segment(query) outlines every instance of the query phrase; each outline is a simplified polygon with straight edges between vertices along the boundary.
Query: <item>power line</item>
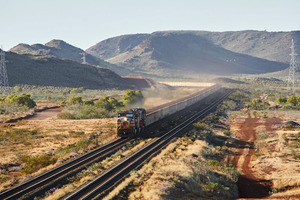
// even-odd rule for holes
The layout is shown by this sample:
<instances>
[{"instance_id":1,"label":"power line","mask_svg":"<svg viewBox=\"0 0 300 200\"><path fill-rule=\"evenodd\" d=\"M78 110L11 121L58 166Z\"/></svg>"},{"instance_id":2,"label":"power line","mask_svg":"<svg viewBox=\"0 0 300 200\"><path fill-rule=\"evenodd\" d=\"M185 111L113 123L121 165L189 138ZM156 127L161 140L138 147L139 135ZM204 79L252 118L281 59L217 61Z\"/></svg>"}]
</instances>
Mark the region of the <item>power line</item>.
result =
<instances>
[{"instance_id":1,"label":"power line","mask_svg":"<svg viewBox=\"0 0 300 200\"><path fill-rule=\"evenodd\" d=\"M2 49L4 48L1 46L0 53L1 58L0 63L0 92L3 93L7 88L9 86L8 81L6 65L7 60L6 62L5 57L5 53Z\"/></svg>"},{"instance_id":2,"label":"power line","mask_svg":"<svg viewBox=\"0 0 300 200\"><path fill-rule=\"evenodd\" d=\"M291 55L290 53L291 58L289 71L289 75L287 85L287 91L292 90L293 93L295 93L295 79L296 63L296 58L297 54L295 52L294 42L292 38L292 46L290 47L291 49Z\"/></svg>"}]
</instances>

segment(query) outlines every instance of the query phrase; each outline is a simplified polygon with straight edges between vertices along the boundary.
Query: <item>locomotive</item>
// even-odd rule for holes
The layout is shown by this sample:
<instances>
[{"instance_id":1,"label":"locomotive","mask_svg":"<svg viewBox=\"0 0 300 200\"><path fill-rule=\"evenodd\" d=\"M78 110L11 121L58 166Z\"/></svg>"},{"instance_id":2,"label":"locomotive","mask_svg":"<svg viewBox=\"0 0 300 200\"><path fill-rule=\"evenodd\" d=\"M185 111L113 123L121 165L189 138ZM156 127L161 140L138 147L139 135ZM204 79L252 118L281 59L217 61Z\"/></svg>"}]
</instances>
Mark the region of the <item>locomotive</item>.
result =
<instances>
[{"instance_id":1,"label":"locomotive","mask_svg":"<svg viewBox=\"0 0 300 200\"><path fill-rule=\"evenodd\" d=\"M132 109L120 112L117 115L118 119L117 120L117 135L120 137L131 137L135 135L144 131L146 125L145 122L146 114L146 110L143 108L134 108Z\"/></svg>"}]
</instances>

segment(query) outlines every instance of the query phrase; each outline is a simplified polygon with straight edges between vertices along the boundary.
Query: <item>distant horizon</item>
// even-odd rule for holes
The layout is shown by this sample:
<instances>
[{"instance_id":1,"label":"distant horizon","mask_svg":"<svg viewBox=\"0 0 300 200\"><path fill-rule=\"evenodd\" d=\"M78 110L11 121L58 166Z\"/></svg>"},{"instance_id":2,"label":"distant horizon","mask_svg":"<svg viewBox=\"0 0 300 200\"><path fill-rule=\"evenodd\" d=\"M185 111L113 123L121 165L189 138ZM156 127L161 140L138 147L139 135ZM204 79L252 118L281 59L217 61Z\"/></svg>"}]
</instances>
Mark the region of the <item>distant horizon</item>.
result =
<instances>
[{"instance_id":1,"label":"distant horizon","mask_svg":"<svg viewBox=\"0 0 300 200\"><path fill-rule=\"evenodd\" d=\"M6 49L2 44L0 44L0 48L2 49L2 45L4 50L4 51L8 51L13 48L21 44L29 45L31 46L36 44L40 44L44 45L49 42L53 40L57 40L66 42L66 43L78 48L79 48L85 51L92 46L95 45L100 42L111 38L128 35L145 34L151 34L157 32L182 32L186 31L201 32L238 32L249 31L268 32L296 32L300 31L300 30L296 30L286 31L285 30L281 31L277 31L259 30L250 29L246 30L240 30L234 31L230 30L224 31L216 31L198 30L163 30L155 31L148 33L127 33L115 36L110 37L96 42L92 45L86 48L83 48L79 46L77 46L71 43L64 39L58 38L54 38L44 42L29 43L21 42L11 47Z\"/></svg>"}]
</instances>

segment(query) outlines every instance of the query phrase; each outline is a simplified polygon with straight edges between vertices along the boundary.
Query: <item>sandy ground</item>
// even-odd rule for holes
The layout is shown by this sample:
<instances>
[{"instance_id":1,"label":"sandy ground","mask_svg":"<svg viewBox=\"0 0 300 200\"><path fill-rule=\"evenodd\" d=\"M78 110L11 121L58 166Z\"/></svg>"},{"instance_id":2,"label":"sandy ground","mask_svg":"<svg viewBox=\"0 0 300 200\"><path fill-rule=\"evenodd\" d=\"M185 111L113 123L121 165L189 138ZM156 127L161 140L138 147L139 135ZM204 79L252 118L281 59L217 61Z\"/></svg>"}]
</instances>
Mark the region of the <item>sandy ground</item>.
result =
<instances>
[{"instance_id":1,"label":"sandy ground","mask_svg":"<svg viewBox=\"0 0 300 200\"><path fill-rule=\"evenodd\" d=\"M292 154L295 149L291 149L288 143L284 142L284 133L289 133L281 128L275 128L275 125L281 124L288 119L281 117L260 118L255 112L251 117L250 113L247 117L236 118L231 127L231 131L237 136L236 146L232 148L235 154L231 159L241 173L238 183L239 190L241 198L262 199L260 198L274 199L300 199L300 192L298 189L300 185L300 162L292 157ZM287 193L273 193L275 188L278 191L283 190L287 190L287 187L296 188ZM258 140L258 132L266 132L267 138ZM261 155L257 156L253 155L259 152ZM298 132L299 130L293 131Z\"/></svg>"}]
</instances>

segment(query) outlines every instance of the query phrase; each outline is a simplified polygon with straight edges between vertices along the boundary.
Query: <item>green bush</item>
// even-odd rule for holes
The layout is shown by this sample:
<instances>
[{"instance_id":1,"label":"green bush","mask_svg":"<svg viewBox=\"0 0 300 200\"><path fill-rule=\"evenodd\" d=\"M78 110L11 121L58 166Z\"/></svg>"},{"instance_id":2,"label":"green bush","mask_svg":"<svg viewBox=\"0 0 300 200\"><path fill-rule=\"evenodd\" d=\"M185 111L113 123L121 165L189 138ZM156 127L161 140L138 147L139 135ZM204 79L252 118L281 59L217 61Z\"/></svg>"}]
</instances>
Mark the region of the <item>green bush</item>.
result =
<instances>
[{"instance_id":1,"label":"green bush","mask_svg":"<svg viewBox=\"0 0 300 200\"><path fill-rule=\"evenodd\" d=\"M278 97L276 100L277 103L281 104L281 105L286 103L287 102L287 98L285 97Z\"/></svg>"},{"instance_id":2,"label":"green bush","mask_svg":"<svg viewBox=\"0 0 300 200\"><path fill-rule=\"evenodd\" d=\"M300 101L299 97L295 96L297 95L292 95L287 99L287 103L291 104L292 106L296 106Z\"/></svg>"},{"instance_id":3,"label":"green bush","mask_svg":"<svg viewBox=\"0 0 300 200\"><path fill-rule=\"evenodd\" d=\"M82 93L85 89L83 88L85 87L82 87L78 88L73 88L70 92L70 94Z\"/></svg>"},{"instance_id":4,"label":"green bush","mask_svg":"<svg viewBox=\"0 0 300 200\"><path fill-rule=\"evenodd\" d=\"M100 98L97 102L96 100L95 106L98 108L101 108L106 110L109 111L117 111L119 108L124 106L122 102L120 102L116 99L113 97L104 97Z\"/></svg>"},{"instance_id":5,"label":"green bush","mask_svg":"<svg viewBox=\"0 0 300 200\"><path fill-rule=\"evenodd\" d=\"M209 129L209 128L205 123L201 122L196 122L198 123L194 123L193 126L195 130L199 131L203 131Z\"/></svg>"},{"instance_id":6,"label":"green bush","mask_svg":"<svg viewBox=\"0 0 300 200\"><path fill-rule=\"evenodd\" d=\"M231 135L231 131L229 130L227 130L223 132L223 134L229 137Z\"/></svg>"},{"instance_id":7,"label":"green bush","mask_svg":"<svg viewBox=\"0 0 300 200\"><path fill-rule=\"evenodd\" d=\"M0 184L1 184L9 180L11 178L2 174L0 174Z\"/></svg>"},{"instance_id":8,"label":"green bush","mask_svg":"<svg viewBox=\"0 0 300 200\"><path fill-rule=\"evenodd\" d=\"M93 106L94 104L95 103L91 100L86 100L88 101L84 101L84 105L89 105Z\"/></svg>"},{"instance_id":9,"label":"green bush","mask_svg":"<svg viewBox=\"0 0 300 200\"><path fill-rule=\"evenodd\" d=\"M125 93L125 94L122 98L124 105L125 105L141 104L142 106L144 99L144 97L142 93L140 92L142 91L136 90L127 90Z\"/></svg>"},{"instance_id":10,"label":"green bush","mask_svg":"<svg viewBox=\"0 0 300 200\"><path fill-rule=\"evenodd\" d=\"M68 111L64 111L60 112L57 116L58 118L63 119L75 119L75 116L71 113Z\"/></svg>"},{"instance_id":11,"label":"green bush","mask_svg":"<svg viewBox=\"0 0 300 200\"><path fill-rule=\"evenodd\" d=\"M83 104L83 102L82 97L78 96L71 96L68 101L68 104Z\"/></svg>"},{"instance_id":12,"label":"green bush","mask_svg":"<svg viewBox=\"0 0 300 200\"><path fill-rule=\"evenodd\" d=\"M201 186L204 190L208 192L213 193L217 192L217 193L224 189L224 186L222 184L218 183L210 182L205 183L207 184L201 184Z\"/></svg>"},{"instance_id":13,"label":"green bush","mask_svg":"<svg viewBox=\"0 0 300 200\"><path fill-rule=\"evenodd\" d=\"M25 156L21 156L20 161L24 163L25 163L25 165L21 172L26 174L30 174L37 171L42 168L48 166L48 165L56 163L57 159L49 156L50 155L41 155L33 156L23 155Z\"/></svg>"},{"instance_id":14,"label":"green bush","mask_svg":"<svg viewBox=\"0 0 300 200\"><path fill-rule=\"evenodd\" d=\"M215 160L208 160L207 163L207 165L213 167L217 167L221 166L221 163L219 161Z\"/></svg>"},{"instance_id":15,"label":"green bush","mask_svg":"<svg viewBox=\"0 0 300 200\"><path fill-rule=\"evenodd\" d=\"M22 106L26 106L28 108L34 108L36 105L35 101L33 100L29 94L23 94L25 93L18 95L17 94L13 94L9 95L5 98L5 102L9 104L17 104Z\"/></svg>"}]
</instances>

